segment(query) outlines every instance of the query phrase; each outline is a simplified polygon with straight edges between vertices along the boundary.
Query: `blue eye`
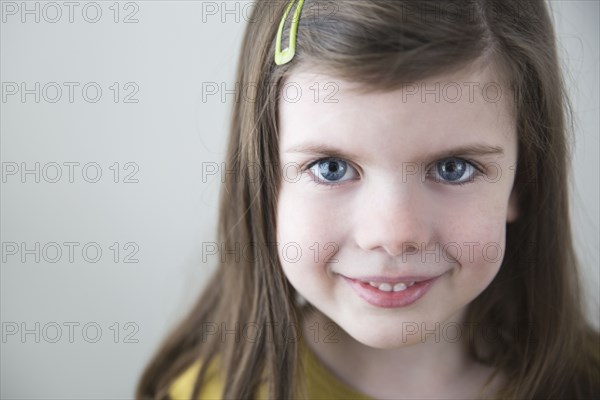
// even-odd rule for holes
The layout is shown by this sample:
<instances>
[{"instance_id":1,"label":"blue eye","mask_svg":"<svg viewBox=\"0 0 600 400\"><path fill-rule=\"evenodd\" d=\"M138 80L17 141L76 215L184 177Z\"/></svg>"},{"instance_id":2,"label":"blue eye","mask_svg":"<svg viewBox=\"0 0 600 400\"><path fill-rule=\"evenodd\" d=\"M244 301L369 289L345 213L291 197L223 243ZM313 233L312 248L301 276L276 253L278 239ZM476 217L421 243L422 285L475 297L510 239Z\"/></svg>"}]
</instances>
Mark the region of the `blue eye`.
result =
<instances>
[{"instance_id":1,"label":"blue eye","mask_svg":"<svg viewBox=\"0 0 600 400\"><path fill-rule=\"evenodd\" d=\"M444 181L450 184L462 184L473 179L477 171L477 169L468 161L458 158L448 158L437 162L435 169L435 179Z\"/></svg>"},{"instance_id":2,"label":"blue eye","mask_svg":"<svg viewBox=\"0 0 600 400\"><path fill-rule=\"evenodd\" d=\"M318 160L312 164L308 168L318 183L337 183L354 178L356 174L355 168L351 167L345 160L334 158L328 158L324 159ZM348 179L342 179L346 177Z\"/></svg>"}]
</instances>

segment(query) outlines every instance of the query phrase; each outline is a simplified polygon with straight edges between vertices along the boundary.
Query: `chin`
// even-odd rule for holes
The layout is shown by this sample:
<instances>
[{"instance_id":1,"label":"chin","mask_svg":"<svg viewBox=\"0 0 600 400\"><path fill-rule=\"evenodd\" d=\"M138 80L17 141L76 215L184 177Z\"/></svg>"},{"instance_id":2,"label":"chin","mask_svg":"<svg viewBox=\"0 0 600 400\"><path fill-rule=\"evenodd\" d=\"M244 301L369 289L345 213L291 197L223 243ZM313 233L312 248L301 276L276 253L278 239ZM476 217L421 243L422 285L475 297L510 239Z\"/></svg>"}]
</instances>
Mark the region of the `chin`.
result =
<instances>
[{"instance_id":1,"label":"chin","mask_svg":"<svg viewBox=\"0 0 600 400\"><path fill-rule=\"evenodd\" d=\"M413 346L421 342L419 335L403 335L400 328L396 331L382 328L369 328L365 330L361 327L355 330L346 330L346 333L352 338L365 346L377 349L394 349Z\"/></svg>"}]
</instances>

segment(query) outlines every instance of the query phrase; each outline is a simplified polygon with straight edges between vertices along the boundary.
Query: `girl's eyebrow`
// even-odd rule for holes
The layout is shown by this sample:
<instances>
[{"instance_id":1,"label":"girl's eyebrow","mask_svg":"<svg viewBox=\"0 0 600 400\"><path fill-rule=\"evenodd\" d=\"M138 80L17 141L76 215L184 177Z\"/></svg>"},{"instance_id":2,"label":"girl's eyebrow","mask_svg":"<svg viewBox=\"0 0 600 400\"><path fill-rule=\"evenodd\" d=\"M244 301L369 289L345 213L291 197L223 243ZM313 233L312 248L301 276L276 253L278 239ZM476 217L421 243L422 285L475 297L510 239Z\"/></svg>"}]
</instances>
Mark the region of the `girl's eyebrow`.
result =
<instances>
[{"instance_id":1,"label":"girl's eyebrow","mask_svg":"<svg viewBox=\"0 0 600 400\"><path fill-rule=\"evenodd\" d=\"M285 151L287 153L303 153L318 156L328 156L337 158L350 159L357 161L361 159L358 156L327 145L319 144L302 144L293 146Z\"/></svg>"},{"instance_id":2,"label":"girl's eyebrow","mask_svg":"<svg viewBox=\"0 0 600 400\"><path fill-rule=\"evenodd\" d=\"M442 151L429 155L428 159L435 159L450 156L478 156L493 155L500 156L504 155L504 151L502 147L490 145L482 143L473 144L461 146L455 148Z\"/></svg>"},{"instance_id":3,"label":"girl's eyebrow","mask_svg":"<svg viewBox=\"0 0 600 400\"><path fill-rule=\"evenodd\" d=\"M440 151L427 155L426 159L431 160L440 159L444 157L455 156L466 156L464 157L493 155L500 156L504 155L504 151L502 147L481 143L474 143ZM324 156L359 161L361 157L324 144L309 144L294 145L285 151L288 153L303 153L318 156Z\"/></svg>"}]
</instances>

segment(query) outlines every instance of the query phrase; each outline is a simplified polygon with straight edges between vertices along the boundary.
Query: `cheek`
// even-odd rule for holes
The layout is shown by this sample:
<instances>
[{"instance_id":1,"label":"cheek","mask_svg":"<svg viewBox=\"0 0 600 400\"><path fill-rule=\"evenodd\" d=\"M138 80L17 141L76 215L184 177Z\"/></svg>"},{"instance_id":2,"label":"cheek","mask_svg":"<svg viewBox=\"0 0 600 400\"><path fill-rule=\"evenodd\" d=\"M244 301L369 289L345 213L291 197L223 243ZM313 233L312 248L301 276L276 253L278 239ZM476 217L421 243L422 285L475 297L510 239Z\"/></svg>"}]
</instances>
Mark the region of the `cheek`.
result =
<instances>
[{"instance_id":1,"label":"cheek","mask_svg":"<svg viewBox=\"0 0 600 400\"><path fill-rule=\"evenodd\" d=\"M504 258L505 246L506 223L501 213L491 213L487 211L473 215L469 218L455 224L453 231L462 233L453 236L450 232L446 238L454 243L458 242L460 251L457 246L447 247L452 257L456 257L460 270L461 279L457 282L463 286L468 286L479 291L485 289L497 274Z\"/></svg>"},{"instance_id":2,"label":"cheek","mask_svg":"<svg viewBox=\"0 0 600 400\"><path fill-rule=\"evenodd\" d=\"M326 262L332 260L339 249L342 239L338 213L331 212L323 203L314 198L307 198L298 188L302 183L284 183L281 188L278 201L277 218L277 245L279 259L285 274L294 286L296 281L306 281L327 273Z\"/></svg>"},{"instance_id":3,"label":"cheek","mask_svg":"<svg viewBox=\"0 0 600 400\"><path fill-rule=\"evenodd\" d=\"M322 250L327 243L339 244L344 237L344 232L348 231L348 217L353 211L348 201L342 201L331 194L309 187L310 183L301 182L284 182L279 193L277 214L278 238L282 244L295 242L310 250L311 246L318 244Z\"/></svg>"}]
</instances>

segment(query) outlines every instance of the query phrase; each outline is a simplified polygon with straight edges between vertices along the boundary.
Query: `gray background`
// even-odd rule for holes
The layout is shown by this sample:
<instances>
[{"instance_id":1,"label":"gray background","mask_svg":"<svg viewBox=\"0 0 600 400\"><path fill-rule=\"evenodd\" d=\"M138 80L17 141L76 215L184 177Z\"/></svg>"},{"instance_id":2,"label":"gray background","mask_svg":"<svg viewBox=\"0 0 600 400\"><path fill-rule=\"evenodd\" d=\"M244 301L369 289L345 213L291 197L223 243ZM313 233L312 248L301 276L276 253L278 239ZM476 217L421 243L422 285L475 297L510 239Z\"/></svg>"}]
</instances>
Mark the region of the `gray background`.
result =
<instances>
[{"instance_id":1,"label":"gray background","mask_svg":"<svg viewBox=\"0 0 600 400\"><path fill-rule=\"evenodd\" d=\"M202 243L214 241L219 175L203 176L202 171L223 160L232 95L202 97L203 83L233 89L234 69L250 2L152 1L120 2L77 2L70 23L69 8L58 2L62 17L55 22L57 9L38 2L40 21L28 13L22 23L21 2L3 2L1 31L1 80L4 85L1 105L1 154L3 169L1 208L3 256L1 271L1 398L45 398L77 399L100 398L131 398L139 373L163 336L196 297L217 259L213 256L202 257ZM561 53L576 114L576 140L572 192L572 212L576 243L583 264L589 315L598 326L599 300L599 163L598 1L552 1ZM31 89L40 81L40 102L35 102L35 95L7 95L13 82ZM21 164L32 170L39 163L39 183L33 173L21 177ZM21 259L24 248L33 250L38 242L40 261L35 260L36 250ZM57 89L49 81L62 88L62 97L53 104ZM55 177L58 164L63 174L56 184L51 182ZM74 174L70 183L67 163L74 163ZM76 85L72 103L69 98L68 85ZM57 246L63 251L61 258L54 263ZM74 246L73 259L69 259L68 246ZM103 91L95 103L95 87ZM16 175L8 174L13 166L20 168ZM92 182L98 169L102 174L96 183ZM98 7L103 12L96 23L96 11ZM26 2L28 9L34 9L36 2ZM14 16L10 3L20 8ZM97 247L103 252L95 263Z\"/></svg>"}]
</instances>

